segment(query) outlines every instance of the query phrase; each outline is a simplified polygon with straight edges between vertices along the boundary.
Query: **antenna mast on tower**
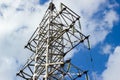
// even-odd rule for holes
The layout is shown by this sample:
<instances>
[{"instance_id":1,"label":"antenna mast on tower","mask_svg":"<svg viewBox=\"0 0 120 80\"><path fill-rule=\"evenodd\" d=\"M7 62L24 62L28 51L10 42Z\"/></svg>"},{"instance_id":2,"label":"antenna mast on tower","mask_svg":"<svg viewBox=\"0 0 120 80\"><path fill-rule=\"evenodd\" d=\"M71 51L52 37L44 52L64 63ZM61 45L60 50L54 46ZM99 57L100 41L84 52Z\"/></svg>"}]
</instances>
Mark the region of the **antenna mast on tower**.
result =
<instances>
[{"instance_id":1,"label":"antenna mast on tower","mask_svg":"<svg viewBox=\"0 0 120 80\"><path fill-rule=\"evenodd\" d=\"M53 0L51 0L51 3L50 3L48 8L45 13L42 20L37 28L29 40L26 46L24 47L26 48L33 52L33 53L28 60L21 70L16 74L25 80L72 80L81 79L81 77L86 77L85 80L88 80L87 71L82 70L71 63L71 59L67 60L64 59L66 55L70 53L70 51L74 49L77 46L82 43L84 43L85 39L88 43L89 46L89 36L85 36L81 31L80 18L80 16L78 15L65 5L62 2L61 5L61 10L58 12L54 4L53 5Z\"/></svg>"}]
</instances>

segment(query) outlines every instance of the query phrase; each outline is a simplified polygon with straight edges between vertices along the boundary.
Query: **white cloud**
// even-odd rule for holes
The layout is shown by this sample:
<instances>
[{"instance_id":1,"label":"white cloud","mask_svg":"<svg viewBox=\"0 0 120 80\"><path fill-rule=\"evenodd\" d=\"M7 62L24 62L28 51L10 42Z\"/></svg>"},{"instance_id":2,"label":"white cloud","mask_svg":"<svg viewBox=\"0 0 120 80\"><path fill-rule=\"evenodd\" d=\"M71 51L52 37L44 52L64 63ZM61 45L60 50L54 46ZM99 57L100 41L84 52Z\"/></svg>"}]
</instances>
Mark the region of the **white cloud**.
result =
<instances>
[{"instance_id":1,"label":"white cloud","mask_svg":"<svg viewBox=\"0 0 120 80\"><path fill-rule=\"evenodd\" d=\"M108 24L106 25L110 25L108 27L111 29L112 26L113 28L114 22L118 21L119 17L117 17L117 13L113 10L111 10L106 13L104 14L106 14L104 18L104 21Z\"/></svg>"},{"instance_id":2,"label":"white cloud","mask_svg":"<svg viewBox=\"0 0 120 80\"><path fill-rule=\"evenodd\" d=\"M89 18L86 18L82 19L81 24L82 24L83 32L87 34L90 34L91 35L90 40L92 46L95 46L97 43L102 42L111 31L112 27L113 29L114 22L118 21L119 19L118 20L118 15L114 10L106 11L106 9L104 13L104 11L101 13L100 11L100 14L103 14L105 15L101 15L101 19L98 18L98 19L91 18L93 19ZM99 9L98 10L99 12Z\"/></svg>"},{"instance_id":3,"label":"white cloud","mask_svg":"<svg viewBox=\"0 0 120 80\"><path fill-rule=\"evenodd\" d=\"M103 50L103 54L111 54L112 53L112 49L113 49L111 45L107 44L103 47L102 46Z\"/></svg>"},{"instance_id":4,"label":"white cloud","mask_svg":"<svg viewBox=\"0 0 120 80\"><path fill-rule=\"evenodd\" d=\"M37 2L39 1L35 0L37 1L32 0L26 1L28 0L21 1L23 0L11 0L7 1L9 0L6 1L2 0L4 1L0 1L0 5L3 5L7 7L0 6L0 11L2 15L3 13L3 16L0 16L0 33L1 31L0 37L5 34L10 32L22 26L27 26L32 28L31 30L37 26L39 25L39 21L41 20L43 14L42 12L44 12L44 9L41 11L42 8L44 8L47 9L43 6L40 6ZM22 10L17 10L19 9L24 9Z\"/></svg>"},{"instance_id":5,"label":"white cloud","mask_svg":"<svg viewBox=\"0 0 120 80\"><path fill-rule=\"evenodd\" d=\"M89 34L91 35L90 38L91 45L94 46L98 43L103 41L109 33L113 27L114 23L114 22L118 21L118 13L117 15L116 11L114 11L113 7L109 10L108 10L104 8L108 8L109 5L111 5L111 6L115 4L110 4L109 3L109 2L105 0L79 0L80 1L76 0L72 1L73 0L69 1L64 0L60 1L65 3L64 4L68 5L71 9L79 14L80 14L81 18L82 31L86 34L88 35ZM101 16L100 18L97 18L98 14L97 16L98 13L100 17ZM59 1L60 0L56 1L59 2ZM116 5L118 4L116 3L115 3ZM57 2L56 4L58 4Z\"/></svg>"},{"instance_id":6,"label":"white cloud","mask_svg":"<svg viewBox=\"0 0 120 80\"><path fill-rule=\"evenodd\" d=\"M15 74L17 70L18 67L15 59L10 57L3 57L1 58L0 59L1 62L0 67L0 79L3 80L14 80L15 76Z\"/></svg>"},{"instance_id":7,"label":"white cloud","mask_svg":"<svg viewBox=\"0 0 120 80\"><path fill-rule=\"evenodd\" d=\"M0 66L0 79L5 80L13 80L15 74L14 71L16 70L17 66L17 65L15 62L16 58L18 60L20 64L24 64L24 62L29 54L25 51L23 49L24 46L31 35L32 31L33 33L34 31L39 24L40 20L41 20L44 13L48 6L48 3L45 4L41 6L40 4L39 6L39 0L0 0L0 56L0 62L6 62L1 64ZM102 42L105 38L106 36L112 28L114 24L114 22L118 20L118 15L113 9L113 7L112 6L112 10L108 11L106 10L100 13L100 14L104 13L104 17L98 21L98 19L96 18L90 18L102 8L104 9L105 8L100 6L103 4L106 4L107 0L66 0L57 0L53 3L55 3L58 9L59 5L59 3L62 2L72 9L74 11L81 15L82 18L81 19L82 29L85 34L90 34L91 36L91 41L90 39L91 44L95 46L97 43ZM5 68L7 69L9 66L8 72L8 76L11 76L7 78L6 79L7 70L5 72ZM106 27L110 29L108 30L106 28ZM5 67L3 69L3 66L5 66ZM14 69L13 71L13 67L14 65ZM105 5L108 6L109 4ZM2 73L1 72L4 72L4 74ZM72 53L71 55L73 55ZM6 67L5 65L7 65Z\"/></svg>"},{"instance_id":8,"label":"white cloud","mask_svg":"<svg viewBox=\"0 0 120 80\"><path fill-rule=\"evenodd\" d=\"M103 79L104 80L116 80L120 79L120 46L117 46L114 51L114 53L110 55L108 60L107 64L106 68L107 67L103 73L102 75Z\"/></svg>"},{"instance_id":9,"label":"white cloud","mask_svg":"<svg viewBox=\"0 0 120 80\"><path fill-rule=\"evenodd\" d=\"M97 74L97 72L92 72L92 79L90 80L103 80L101 76L102 75Z\"/></svg>"}]
</instances>

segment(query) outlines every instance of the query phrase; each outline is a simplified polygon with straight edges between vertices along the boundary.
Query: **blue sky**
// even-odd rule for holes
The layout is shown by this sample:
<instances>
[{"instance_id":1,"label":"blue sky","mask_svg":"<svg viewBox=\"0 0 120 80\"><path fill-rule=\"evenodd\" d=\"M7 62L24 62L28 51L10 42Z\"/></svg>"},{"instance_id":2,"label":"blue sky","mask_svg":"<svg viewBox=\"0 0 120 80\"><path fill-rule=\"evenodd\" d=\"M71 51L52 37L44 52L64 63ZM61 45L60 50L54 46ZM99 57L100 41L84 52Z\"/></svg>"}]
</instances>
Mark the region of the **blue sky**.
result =
<instances>
[{"instance_id":1,"label":"blue sky","mask_svg":"<svg viewBox=\"0 0 120 80\"><path fill-rule=\"evenodd\" d=\"M69 0L54 0L54 4L55 3L57 8L59 8L60 1L66 5L74 11L81 16L81 21L82 29L83 33L87 35L90 34L90 36L91 50L87 50L86 46L85 48L80 49L79 45L76 49L77 51L72 57L72 62L79 67L85 70L89 70L89 73L91 80L118 80L120 77L119 78L120 72L120 43L120 0ZM20 66L24 64L28 57L29 57L30 53L29 51L24 49L24 46L36 28L39 24L42 18L44 13L48 6L49 2L49 0L14 0L1 0L0 3L0 56L0 63L1 61L0 68L0 79L3 80L19 80L15 75L18 70L19 70ZM92 62L91 60L92 57ZM8 75L7 77L5 76Z\"/></svg>"},{"instance_id":2,"label":"blue sky","mask_svg":"<svg viewBox=\"0 0 120 80\"><path fill-rule=\"evenodd\" d=\"M50 0L39 0L39 4L43 5L48 1Z\"/></svg>"}]
</instances>

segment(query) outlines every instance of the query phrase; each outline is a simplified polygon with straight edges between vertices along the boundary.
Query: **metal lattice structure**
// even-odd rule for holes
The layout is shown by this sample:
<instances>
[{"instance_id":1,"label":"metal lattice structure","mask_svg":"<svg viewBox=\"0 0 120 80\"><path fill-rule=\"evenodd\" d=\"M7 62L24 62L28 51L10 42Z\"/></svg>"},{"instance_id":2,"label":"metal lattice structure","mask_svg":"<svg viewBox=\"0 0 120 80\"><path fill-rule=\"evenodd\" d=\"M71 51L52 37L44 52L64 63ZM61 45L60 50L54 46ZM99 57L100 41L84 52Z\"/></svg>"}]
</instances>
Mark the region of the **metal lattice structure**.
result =
<instances>
[{"instance_id":1,"label":"metal lattice structure","mask_svg":"<svg viewBox=\"0 0 120 80\"><path fill-rule=\"evenodd\" d=\"M84 43L85 39L88 43L89 46L89 39L88 41L89 36L85 36L81 31L80 18L80 16L78 15L62 3L61 4L61 10L58 12L54 4L51 2L49 5L48 9L47 9L43 18L41 22L29 40L26 46L24 47L26 48L33 52L33 53L28 60L21 70L16 74L25 80L74 80L78 79L82 77L86 77L86 80L88 80L87 71L82 70L77 67L70 62L70 60L66 60L65 62L64 58L69 52L81 43Z\"/></svg>"}]
</instances>

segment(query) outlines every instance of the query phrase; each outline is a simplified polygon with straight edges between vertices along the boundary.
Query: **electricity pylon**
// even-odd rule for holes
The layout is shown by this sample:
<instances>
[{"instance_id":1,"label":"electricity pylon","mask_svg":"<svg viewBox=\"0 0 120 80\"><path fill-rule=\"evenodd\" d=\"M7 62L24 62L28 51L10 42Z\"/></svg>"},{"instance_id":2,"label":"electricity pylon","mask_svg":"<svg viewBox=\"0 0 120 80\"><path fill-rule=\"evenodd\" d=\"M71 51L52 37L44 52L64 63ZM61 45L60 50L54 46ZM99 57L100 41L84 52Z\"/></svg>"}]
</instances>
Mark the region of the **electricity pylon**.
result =
<instances>
[{"instance_id":1,"label":"electricity pylon","mask_svg":"<svg viewBox=\"0 0 120 80\"><path fill-rule=\"evenodd\" d=\"M24 47L26 48L33 52L33 53L30 57L26 63L23 67L17 74L19 76L23 79L28 80L74 80L78 79L82 77L87 77L83 79L88 80L88 77L87 72L89 71L85 71L80 69L71 63L71 59L67 60L64 59L66 55L67 54L77 46L81 43L84 43L85 39L87 42L89 47L89 36L85 36L81 31L80 18L80 16L78 15L62 3L61 4L61 10L58 12L54 4L51 2L49 5L48 9L47 9L43 18L41 22L29 40L26 46Z\"/></svg>"}]
</instances>

